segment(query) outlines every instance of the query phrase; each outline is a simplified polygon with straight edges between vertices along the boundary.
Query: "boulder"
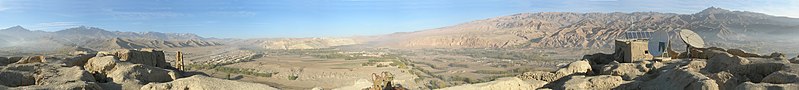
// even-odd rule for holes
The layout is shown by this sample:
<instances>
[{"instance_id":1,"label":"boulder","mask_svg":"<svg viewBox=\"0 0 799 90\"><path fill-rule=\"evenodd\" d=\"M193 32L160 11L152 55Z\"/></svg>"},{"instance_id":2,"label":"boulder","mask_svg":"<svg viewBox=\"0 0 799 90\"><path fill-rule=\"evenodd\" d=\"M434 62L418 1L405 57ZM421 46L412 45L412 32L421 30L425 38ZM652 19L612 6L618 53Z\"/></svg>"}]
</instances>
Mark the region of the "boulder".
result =
<instances>
[{"instance_id":1,"label":"boulder","mask_svg":"<svg viewBox=\"0 0 799 90\"><path fill-rule=\"evenodd\" d=\"M792 73L785 71L779 71L770 74L764 77L761 82L766 83L782 84L789 83L795 83L799 82L799 75L795 74L797 73Z\"/></svg>"},{"instance_id":2,"label":"boulder","mask_svg":"<svg viewBox=\"0 0 799 90\"><path fill-rule=\"evenodd\" d=\"M740 49L730 49L726 51L731 54L736 56L747 57L758 57L761 55L750 53L748 53Z\"/></svg>"},{"instance_id":3,"label":"boulder","mask_svg":"<svg viewBox=\"0 0 799 90\"><path fill-rule=\"evenodd\" d=\"M0 71L0 85L5 86L15 87L20 86L34 85L35 83L35 81L33 73L29 72L15 71L9 71L3 70L5 71Z\"/></svg>"},{"instance_id":4,"label":"boulder","mask_svg":"<svg viewBox=\"0 0 799 90\"><path fill-rule=\"evenodd\" d=\"M747 59L739 56L735 56L731 54L725 52L721 52L713 55L707 60L707 66L705 69L705 71L707 71L711 73L716 73L721 71L726 70L730 68L742 65L748 64L751 62Z\"/></svg>"},{"instance_id":5,"label":"boulder","mask_svg":"<svg viewBox=\"0 0 799 90\"><path fill-rule=\"evenodd\" d=\"M12 71L10 70L16 71L33 72L34 72L40 68L41 67L45 66L45 64L37 63L32 63L30 64L11 64L6 66L0 70L1 71Z\"/></svg>"},{"instance_id":6,"label":"boulder","mask_svg":"<svg viewBox=\"0 0 799 90\"><path fill-rule=\"evenodd\" d=\"M137 82L141 84L145 84L151 82L166 82L171 81L178 78L180 76L177 72L160 68L145 65L122 62L123 63L117 63L115 67L110 71L112 72L108 72L107 77L111 79L114 82L121 83L130 81L135 82Z\"/></svg>"},{"instance_id":7,"label":"boulder","mask_svg":"<svg viewBox=\"0 0 799 90\"><path fill-rule=\"evenodd\" d=\"M74 57L64 59L66 60L63 63L65 64L63 65L69 67L74 66L83 66L87 63L89 59L94 57L95 56L97 55L78 54L80 55L77 55Z\"/></svg>"},{"instance_id":8,"label":"boulder","mask_svg":"<svg viewBox=\"0 0 799 90\"><path fill-rule=\"evenodd\" d=\"M771 54L766 58L772 58L777 60L781 60L786 59L785 56L785 54L777 52L775 52Z\"/></svg>"},{"instance_id":9,"label":"boulder","mask_svg":"<svg viewBox=\"0 0 799 90\"><path fill-rule=\"evenodd\" d=\"M262 84L245 82L229 80L208 77L206 76L197 75L189 77L178 79L170 82L160 83L150 83L145 85L140 88L140 90L277 90L279 89L266 85Z\"/></svg>"},{"instance_id":10,"label":"boulder","mask_svg":"<svg viewBox=\"0 0 799 90\"><path fill-rule=\"evenodd\" d=\"M120 61L133 63L138 64L147 65L156 67L165 68L169 67L169 65L165 60L164 54L163 51L156 50L150 49L145 49L141 50L121 50L116 52L114 55L118 57Z\"/></svg>"},{"instance_id":11,"label":"boulder","mask_svg":"<svg viewBox=\"0 0 799 90\"><path fill-rule=\"evenodd\" d=\"M589 62L584 60L579 60L581 61L575 61L567 65L566 67L558 69L555 73L556 74L560 76L564 76L574 74L589 74L587 75L593 74L592 69L592 68Z\"/></svg>"},{"instance_id":12,"label":"boulder","mask_svg":"<svg viewBox=\"0 0 799 90\"><path fill-rule=\"evenodd\" d=\"M731 73L735 75L742 75L747 78L753 82L761 82L762 79L769 75L773 73L784 69L787 67L785 64L779 63L757 63L753 64L749 64L736 67L727 70Z\"/></svg>"},{"instance_id":13,"label":"boulder","mask_svg":"<svg viewBox=\"0 0 799 90\"><path fill-rule=\"evenodd\" d=\"M721 72L708 75L708 77L716 81L716 82L719 86L719 89L722 90L728 90L736 88L738 85L748 80L746 77L738 75L737 76L725 71L723 71Z\"/></svg>"},{"instance_id":14,"label":"boulder","mask_svg":"<svg viewBox=\"0 0 799 90\"><path fill-rule=\"evenodd\" d=\"M609 64L605 65L603 69L601 70L600 74L605 75L621 76L624 80L632 80L636 78L645 74L651 69L644 63L616 63L614 64Z\"/></svg>"},{"instance_id":15,"label":"boulder","mask_svg":"<svg viewBox=\"0 0 799 90\"><path fill-rule=\"evenodd\" d=\"M104 90L104 89L94 82L77 81L75 82L66 82L63 84L59 84L39 85L35 85L19 87L11 88L8 90Z\"/></svg>"},{"instance_id":16,"label":"boulder","mask_svg":"<svg viewBox=\"0 0 799 90\"><path fill-rule=\"evenodd\" d=\"M677 68L669 70L661 74L654 79L644 82L640 86L641 89L646 90L719 90L718 86L715 81L709 78L698 72L693 72L686 69L684 67L680 68Z\"/></svg>"},{"instance_id":17,"label":"boulder","mask_svg":"<svg viewBox=\"0 0 799 90\"><path fill-rule=\"evenodd\" d=\"M541 87L545 85L547 82L543 81L531 80L533 81L527 81L514 77L508 77L504 78L499 78L494 81L482 83L471 84L467 84L456 86L438 89L439 90L533 90Z\"/></svg>"},{"instance_id":18,"label":"boulder","mask_svg":"<svg viewBox=\"0 0 799 90\"><path fill-rule=\"evenodd\" d=\"M563 76L559 76L554 73L542 71L533 71L529 72L526 72L522 74L516 76L519 78L523 80L534 80L550 82L554 81L558 79Z\"/></svg>"},{"instance_id":19,"label":"boulder","mask_svg":"<svg viewBox=\"0 0 799 90\"><path fill-rule=\"evenodd\" d=\"M609 90L615 88L623 83L624 83L622 77L616 76L606 75L592 76L588 77L584 76L576 75L574 76L566 77L566 81L561 84L555 84L554 88L552 89L561 90L587 90L591 89L596 90ZM505 90L515 90L513 89L502 89ZM520 90L530 90L528 89L517 89Z\"/></svg>"},{"instance_id":20,"label":"boulder","mask_svg":"<svg viewBox=\"0 0 799 90\"><path fill-rule=\"evenodd\" d=\"M94 57L88 60L84 67L88 72L95 74L105 74L113 69L119 61L115 57L111 56L104 56L102 57Z\"/></svg>"},{"instance_id":21,"label":"boulder","mask_svg":"<svg viewBox=\"0 0 799 90\"><path fill-rule=\"evenodd\" d=\"M43 56L29 56L27 57L23 57L23 58L18 60L15 64L20 64L35 63L45 63L47 61L45 57Z\"/></svg>"},{"instance_id":22,"label":"boulder","mask_svg":"<svg viewBox=\"0 0 799 90\"><path fill-rule=\"evenodd\" d=\"M615 59L613 56L613 54L608 54L598 53L594 53L596 54L588 55L584 55L583 58L584 60L588 60L591 64L607 64L616 60Z\"/></svg>"},{"instance_id":23,"label":"boulder","mask_svg":"<svg viewBox=\"0 0 799 90\"><path fill-rule=\"evenodd\" d=\"M707 66L707 62L706 61L694 60L696 61L691 61L683 67L687 67L685 68L689 71L695 72L699 72Z\"/></svg>"},{"instance_id":24,"label":"boulder","mask_svg":"<svg viewBox=\"0 0 799 90\"><path fill-rule=\"evenodd\" d=\"M799 90L799 85L795 84L796 83L786 84L779 84L763 83L759 83L745 82L739 85L738 85L736 89L739 90Z\"/></svg>"},{"instance_id":25,"label":"boulder","mask_svg":"<svg viewBox=\"0 0 799 90\"><path fill-rule=\"evenodd\" d=\"M35 74L36 85L56 85L65 84L71 82L83 81L90 82L95 82L95 78L90 74L79 67L75 66L77 67L65 67L57 68L57 67L38 69L36 76Z\"/></svg>"}]
</instances>

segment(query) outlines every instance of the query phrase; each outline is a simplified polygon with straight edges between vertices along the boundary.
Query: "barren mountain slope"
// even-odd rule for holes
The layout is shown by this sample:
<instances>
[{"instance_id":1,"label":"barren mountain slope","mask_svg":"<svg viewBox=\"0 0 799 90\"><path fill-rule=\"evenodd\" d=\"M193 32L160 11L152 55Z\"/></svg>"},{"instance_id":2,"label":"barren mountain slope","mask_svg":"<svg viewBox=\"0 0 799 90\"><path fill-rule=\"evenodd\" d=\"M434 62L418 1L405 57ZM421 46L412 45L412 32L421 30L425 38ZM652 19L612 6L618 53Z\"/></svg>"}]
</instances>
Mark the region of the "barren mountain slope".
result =
<instances>
[{"instance_id":1,"label":"barren mountain slope","mask_svg":"<svg viewBox=\"0 0 799 90\"><path fill-rule=\"evenodd\" d=\"M620 13L573 13L559 12L525 13L474 21L453 26L407 33L398 33L376 37L371 43L380 46L406 48L498 48L521 47L563 47L588 48L609 47L614 39L626 31L669 30L684 28L693 30L702 35L709 43L720 42L742 42L764 39L756 37L749 37L755 35L789 35L797 32L799 19L773 16L753 12L731 11L712 7L695 14L681 14L650 12Z\"/></svg>"}]
</instances>

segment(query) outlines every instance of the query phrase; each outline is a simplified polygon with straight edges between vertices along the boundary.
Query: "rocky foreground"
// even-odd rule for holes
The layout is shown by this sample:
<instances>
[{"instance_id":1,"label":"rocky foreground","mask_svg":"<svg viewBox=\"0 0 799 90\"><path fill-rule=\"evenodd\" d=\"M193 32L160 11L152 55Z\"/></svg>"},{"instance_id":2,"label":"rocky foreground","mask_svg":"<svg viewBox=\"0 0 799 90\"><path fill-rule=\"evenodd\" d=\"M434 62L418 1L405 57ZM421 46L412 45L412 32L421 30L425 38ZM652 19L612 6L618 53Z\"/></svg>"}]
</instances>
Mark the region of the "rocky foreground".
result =
<instances>
[{"instance_id":1,"label":"rocky foreground","mask_svg":"<svg viewBox=\"0 0 799 90\"><path fill-rule=\"evenodd\" d=\"M13 90L45 89L50 90L70 90L77 89L100 90L165 90L169 89L174 90L219 90L223 89L236 90L276 90L276 88L261 84L235 81L208 77L201 73L193 72L185 72L177 70L165 61L163 51L147 49L143 50L119 50L111 52L100 52L96 54L81 54L68 58L54 58L42 56L22 57L0 57L0 85L0 89L4 90L8 89Z\"/></svg>"},{"instance_id":2,"label":"rocky foreground","mask_svg":"<svg viewBox=\"0 0 799 90\"><path fill-rule=\"evenodd\" d=\"M678 59L663 61L642 61L630 63L620 63L612 58L612 54L602 54L586 55L583 60L573 62L561 68L554 72L536 71L524 73L515 77L500 78L491 82L464 85L446 88L441 90L527 90L540 89L571 90L667 90L757 90L775 89L780 90L799 90L799 60L796 58L786 59L783 53L773 53L769 55L762 55L747 53L738 49L733 49L727 50L719 48L702 49L692 50L691 60L685 59ZM677 58L686 58L687 54L678 54Z\"/></svg>"}]
</instances>

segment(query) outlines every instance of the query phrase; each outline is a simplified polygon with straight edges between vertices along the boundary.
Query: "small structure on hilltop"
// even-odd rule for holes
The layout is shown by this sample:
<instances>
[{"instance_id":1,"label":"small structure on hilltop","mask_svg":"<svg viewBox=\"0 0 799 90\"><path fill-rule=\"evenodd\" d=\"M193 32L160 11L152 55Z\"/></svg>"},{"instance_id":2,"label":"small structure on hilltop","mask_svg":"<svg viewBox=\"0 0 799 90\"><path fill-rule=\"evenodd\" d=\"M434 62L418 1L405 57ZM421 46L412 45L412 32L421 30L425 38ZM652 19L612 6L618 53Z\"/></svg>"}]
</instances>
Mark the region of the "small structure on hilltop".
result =
<instances>
[{"instance_id":1,"label":"small structure on hilltop","mask_svg":"<svg viewBox=\"0 0 799 90\"><path fill-rule=\"evenodd\" d=\"M649 38L653 36L653 31L629 31L625 32L623 37L619 37L619 39L616 39L614 44L615 44L614 48L615 52L614 51L614 56L616 60L621 60L618 62L627 62L627 63L631 62L647 60L651 60L653 57L648 50L648 42Z\"/></svg>"},{"instance_id":2,"label":"small structure on hilltop","mask_svg":"<svg viewBox=\"0 0 799 90\"><path fill-rule=\"evenodd\" d=\"M668 39L672 36L668 34L668 31L662 30L658 31L629 31L625 32L623 36L615 40L615 44L613 58L619 62L627 63L646 60L668 60L672 58L676 53L671 50L670 39ZM683 29L681 30L676 30L680 38L680 40L687 44L687 51L694 49L700 48L704 48L704 43L701 37L697 34L690 30Z\"/></svg>"}]
</instances>

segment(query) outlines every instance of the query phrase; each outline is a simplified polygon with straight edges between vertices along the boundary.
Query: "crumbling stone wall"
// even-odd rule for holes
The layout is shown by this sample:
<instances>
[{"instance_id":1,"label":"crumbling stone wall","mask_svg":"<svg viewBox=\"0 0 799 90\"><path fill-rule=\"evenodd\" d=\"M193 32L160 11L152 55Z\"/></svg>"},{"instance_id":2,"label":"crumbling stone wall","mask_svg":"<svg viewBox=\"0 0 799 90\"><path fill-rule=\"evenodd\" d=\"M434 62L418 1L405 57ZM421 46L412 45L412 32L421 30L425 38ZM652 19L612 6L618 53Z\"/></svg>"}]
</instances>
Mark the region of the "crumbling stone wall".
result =
<instances>
[{"instance_id":1,"label":"crumbling stone wall","mask_svg":"<svg viewBox=\"0 0 799 90\"><path fill-rule=\"evenodd\" d=\"M151 49L145 49L141 50L118 50L114 55L114 56L118 57L120 61L146 65L158 67L162 68L166 68L170 66L169 65L165 60L164 54L163 51Z\"/></svg>"}]
</instances>

